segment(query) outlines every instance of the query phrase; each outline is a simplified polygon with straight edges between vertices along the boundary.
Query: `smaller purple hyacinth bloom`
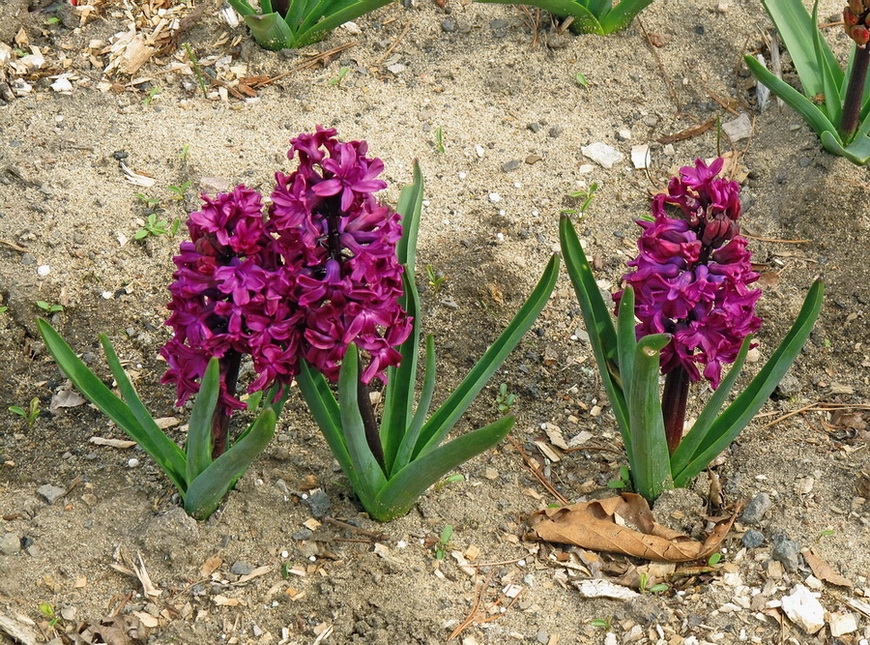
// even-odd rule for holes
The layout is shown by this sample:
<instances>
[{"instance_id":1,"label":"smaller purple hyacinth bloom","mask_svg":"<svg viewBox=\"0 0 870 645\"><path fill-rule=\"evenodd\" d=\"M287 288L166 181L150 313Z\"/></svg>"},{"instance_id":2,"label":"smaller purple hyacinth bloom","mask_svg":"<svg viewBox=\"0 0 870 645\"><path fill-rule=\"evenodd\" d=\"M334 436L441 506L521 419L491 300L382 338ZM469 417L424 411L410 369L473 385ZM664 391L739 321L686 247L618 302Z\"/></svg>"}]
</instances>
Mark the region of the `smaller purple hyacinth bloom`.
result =
<instances>
[{"instance_id":1,"label":"smaller purple hyacinth bloom","mask_svg":"<svg viewBox=\"0 0 870 645\"><path fill-rule=\"evenodd\" d=\"M734 362L745 337L760 327L761 319L755 316L755 305L762 291L747 287L760 277L752 270L746 240L740 236L737 222L740 212L739 186L736 182L716 178L724 165L721 157L708 166L699 158L693 167L680 168L681 176L670 180L667 194L656 195L652 207L654 221L637 221L643 230L638 242L639 256L627 264L635 270L622 278L635 290L638 338L653 333L670 333L674 338L661 352L661 371L665 374L682 367L694 382L704 376L715 389L721 380L722 363ZM677 206L679 218L669 217L666 205ZM622 291L613 296L618 306Z\"/></svg>"}]
</instances>

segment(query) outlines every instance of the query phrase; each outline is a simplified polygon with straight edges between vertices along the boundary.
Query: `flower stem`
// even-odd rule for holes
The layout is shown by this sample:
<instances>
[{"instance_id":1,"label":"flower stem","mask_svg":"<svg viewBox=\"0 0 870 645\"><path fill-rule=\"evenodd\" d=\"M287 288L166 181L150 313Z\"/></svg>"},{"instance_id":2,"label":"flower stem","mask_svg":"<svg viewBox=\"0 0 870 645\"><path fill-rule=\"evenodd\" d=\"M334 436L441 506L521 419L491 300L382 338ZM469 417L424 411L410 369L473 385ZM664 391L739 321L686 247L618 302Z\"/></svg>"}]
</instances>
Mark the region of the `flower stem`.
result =
<instances>
[{"instance_id":1,"label":"flower stem","mask_svg":"<svg viewBox=\"0 0 870 645\"><path fill-rule=\"evenodd\" d=\"M386 470L384 453L379 434L379 430L371 403L370 392L368 385L359 380L358 383L358 405L363 421L367 443L373 455L378 462L382 469Z\"/></svg>"},{"instance_id":2,"label":"flower stem","mask_svg":"<svg viewBox=\"0 0 870 645\"><path fill-rule=\"evenodd\" d=\"M228 429L230 416L229 411L222 406L219 402L213 415L212 422L212 457L216 459L226 451L228 439ZM229 349L221 360L221 366L227 394L233 396L235 392L241 361L241 354L235 350Z\"/></svg>"},{"instance_id":3,"label":"flower stem","mask_svg":"<svg viewBox=\"0 0 870 645\"><path fill-rule=\"evenodd\" d=\"M856 46L852 70L844 101L840 131L845 143L849 143L854 135L858 127L864 89L870 64L870 47L866 46Z\"/></svg>"},{"instance_id":4,"label":"flower stem","mask_svg":"<svg viewBox=\"0 0 870 645\"><path fill-rule=\"evenodd\" d=\"M666 375L662 401L662 410L669 453L673 455L682 438L685 419L685 415L689 384L690 380L688 372L680 365Z\"/></svg>"}]
</instances>

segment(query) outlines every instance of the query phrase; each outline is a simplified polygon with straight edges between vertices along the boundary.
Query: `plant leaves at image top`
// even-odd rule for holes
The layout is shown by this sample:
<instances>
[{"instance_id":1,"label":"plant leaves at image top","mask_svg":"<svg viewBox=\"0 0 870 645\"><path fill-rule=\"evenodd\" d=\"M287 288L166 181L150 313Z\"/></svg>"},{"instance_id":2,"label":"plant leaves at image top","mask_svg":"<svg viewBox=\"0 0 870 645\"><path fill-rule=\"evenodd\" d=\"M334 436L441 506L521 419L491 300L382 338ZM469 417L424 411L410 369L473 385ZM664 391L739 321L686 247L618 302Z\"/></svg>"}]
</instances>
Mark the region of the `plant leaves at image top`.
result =
<instances>
[{"instance_id":1,"label":"plant leaves at image top","mask_svg":"<svg viewBox=\"0 0 870 645\"><path fill-rule=\"evenodd\" d=\"M513 0L476 0L485 3L514 4L531 5L552 13L561 18L572 18L570 29L576 33L587 34L608 35L626 28L639 13L650 4L653 0L621 0L615 4L610 0L524 0L520 2Z\"/></svg>"},{"instance_id":2,"label":"plant leaves at image top","mask_svg":"<svg viewBox=\"0 0 870 645\"><path fill-rule=\"evenodd\" d=\"M261 12L257 12L248 0L228 0L231 6L242 15L256 42L263 48L275 51L298 48L315 42L323 38L333 29L364 14L386 5L391 0L260 0Z\"/></svg>"}]
</instances>

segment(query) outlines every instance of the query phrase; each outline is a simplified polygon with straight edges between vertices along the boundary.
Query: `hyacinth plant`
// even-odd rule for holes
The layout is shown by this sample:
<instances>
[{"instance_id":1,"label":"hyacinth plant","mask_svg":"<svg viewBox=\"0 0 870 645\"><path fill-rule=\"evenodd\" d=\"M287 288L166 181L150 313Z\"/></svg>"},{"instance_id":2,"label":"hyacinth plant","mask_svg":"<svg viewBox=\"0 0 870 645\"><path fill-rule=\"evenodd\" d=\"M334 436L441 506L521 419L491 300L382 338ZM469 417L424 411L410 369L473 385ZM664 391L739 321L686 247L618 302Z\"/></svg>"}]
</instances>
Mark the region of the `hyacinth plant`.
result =
<instances>
[{"instance_id":1,"label":"hyacinth plant","mask_svg":"<svg viewBox=\"0 0 870 645\"><path fill-rule=\"evenodd\" d=\"M768 71L763 64L750 55L745 56L746 64L756 78L801 115L819 136L825 149L829 152L846 158L858 165L866 165L870 160L870 85L867 80L870 63L870 0L850 0L844 10L844 30L853 42L851 56L845 73L818 28L818 0L814 5L812 16L808 13L801 0L761 0L792 58L801 83L803 94Z\"/></svg>"},{"instance_id":2,"label":"hyacinth plant","mask_svg":"<svg viewBox=\"0 0 870 645\"><path fill-rule=\"evenodd\" d=\"M752 345L752 335L762 323L753 310L761 292L749 286L759 278L752 270L746 240L739 235L739 184L716 177L724 165L720 158L708 166L700 159L670 181L667 192L654 198L651 219L637 221L643 230L637 258L628 263L634 270L624 277L625 289L615 295L617 318L615 327L569 218L563 215L560 226L560 239L565 262L580 304L598 367L622 436L629 463L631 483L636 491L652 502L666 489L685 486L735 439L768 398L802 348L821 309L823 286L817 279L810 289L793 327L744 391L722 410ZM688 433L683 432L690 383L706 379L714 390ZM666 375L662 392L659 386L659 371ZM723 364L733 363L725 374Z\"/></svg>"},{"instance_id":3,"label":"hyacinth plant","mask_svg":"<svg viewBox=\"0 0 870 645\"><path fill-rule=\"evenodd\" d=\"M246 0L229 0L230 5L243 17L255 40L261 47L275 51L298 48L315 42L323 38L333 29L364 14L386 5L391 0L260 0L260 13Z\"/></svg>"},{"instance_id":4,"label":"hyacinth plant","mask_svg":"<svg viewBox=\"0 0 870 645\"><path fill-rule=\"evenodd\" d=\"M639 13L654 0L620 0L615 5L612 0L476 0L485 3L514 4L531 5L550 12L558 17L571 19L570 29L576 33L585 34L607 35L625 29Z\"/></svg>"},{"instance_id":5,"label":"hyacinth plant","mask_svg":"<svg viewBox=\"0 0 870 645\"><path fill-rule=\"evenodd\" d=\"M354 312L346 316L350 326L322 325L310 341L321 351L304 356L297 382L321 430L365 510L374 519L384 522L406 513L429 487L458 465L499 443L516 421L512 415L441 444L448 433L535 320L551 294L558 276L558 257L554 255L532 294L497 340L488 349L452 394L430 415L436 380L435 350L432 335L425 339L424 375L415 407L416 380L421 337L419 295L415 282L416 242L423 197L423 178L415 163L413 184L403 189L396 212L376 205L370 193L386 185L374 177L383 164L330 146L329 131L321 131L313 138L294 144L301 158L299 171L277 180L282 189L274 195L273 216L296 220L302 238L312 240L321 277L317 287L327 289L325 297L337 307L355 299L356 280L362 280L363 290L384 298L382 310L362 318ZM373 378L385 382L379 421L370 401ZM382 327L388 330L383 338L374 332ZM328 384L337 380L337 394ZM350 334L360 324L365 331Z\"/></svg>"}]
</instances>

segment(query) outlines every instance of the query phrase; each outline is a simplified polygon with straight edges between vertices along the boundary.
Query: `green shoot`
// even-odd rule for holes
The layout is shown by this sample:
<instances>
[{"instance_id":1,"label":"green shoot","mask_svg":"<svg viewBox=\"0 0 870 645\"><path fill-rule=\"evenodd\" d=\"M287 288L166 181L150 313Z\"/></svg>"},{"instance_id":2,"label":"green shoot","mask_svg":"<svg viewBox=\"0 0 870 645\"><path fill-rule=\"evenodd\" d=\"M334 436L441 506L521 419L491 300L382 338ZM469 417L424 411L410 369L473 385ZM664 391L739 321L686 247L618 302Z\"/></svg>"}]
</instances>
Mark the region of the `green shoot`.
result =
<instances>
[{"instance_id":1,"label":"green shoot","mask_svg":"<svg viewBox=\"0 0 870 645\"><path fill-rule=\"evenodd\" d=\"M584 74L578 71L575 76L575 80L580 87L584 89L588 88L588 82Z\"/></svg>"},{"instance_id":2,"label":"green shoot","mask_svg":"<svg viewBox=\"0 0 870 645\"><path fill-rule=\"evenodd\" d=\"M435 556L438 561L443 560L450 541L453 535L453 526L447 523L442 530L438 542L435 546Z\"/></svg>"},{"instance_id":3,"label":"green shoot","mask_svg":"<svg viewBox=\"0 0 870 645\"><path fill-rule=\"evenodd\" d=\"M0 306L0 314L4 313L8 311L8 306Z\"/></svg>"},{"instance_id":4,"label":"green shoot","mask_svg":"<svg viewBox=\"0 0 870 645\"><path fill-rule=\"evenodd\" d=\"M720 552L715 552L709 556L708 561L708 566L714 567L720 562L722 555Z\"/></svg>"},{"instance_id":5,"label":"green shoot","mask_svg":"<svg viewBox=\"0 0 870 645\"><path fill-rule=\"evenodd\" d=\"M612 480L607 483L608 488L617 489L625 489L630 490L631 486L630 473L628 468L624 466L619 468L619 478Z\"/></svg>"},{"instance_id":6,"label":"green shoot","mask_svg":"<svg viewBox=\"0 0 870 645\"><path fill-rule=\"evenodd\" d=\"M48 302L44 301L37 301L35 304L41 309L49 314L58 313L63 311L63 306L59 304L52 304Z\"/></svg>"},{"instance_id":7,"label":"green shoot","mask_svg":"<svg viewBox=\"0 0 870 645\"><path fill-rule=\"evenodd\" d=\"M583 201L578 210L571 209L561 211L562 214L575 215L579 214L582 215L585 213L599 188L599 183L592 183L586 190L582 189L568 194L568 197L575 199L582 199Z\"/></svg>"},{"instance_id":8,"label":"green shoot","mask_svg":"<svg viewBox=\"0 0 870 645\"><path fill-rule=\"evenodd\" d=\"M181 149L179 156L179 160L183 163L187 163L190 148L190 144L184 144Z\"/></svg>"},{"instance_id":9,"label":"green shoot","mask_svg":"<svg viewBox=\"0 0 870 645\"><path fill-rule=\"evenodd\" d=\"M26 409L19 406L11 406L7 409L13 413L21 417L25 422L29 430L32 430L40 413L40 400L35 396L29 403Z\"/></svg>"},{"instance_id":10,"label":"green shoot","mask_svg":"<svg viewBox=\"0 0 870 645\"><path fill-rule=\"evenodd\" d=\"M336 77L329 80L328 85L340 87L342 81L348 73L350 71L350 67L344 66L340 68L340 69Z\"/></svg>"},{"instance_id":11,"label":"green shoot","mask_svg":"<svg viewBox=\"0 0 870 645\"><path fill-rule=\"evenodd\" d=\"M446 150L444 142L444 137L443 130L441 126L436 128L434 136L435 136L436 152L440 154L445 154Z\"/></svg>"},{"instance_id":12,"label":"green shoot","mask_svg":"<svg viewBox=\"0 0 870 645\"><path fill-rule=\"evenodd\" d=\"M161 89L157 87L152 87L143 99L143 104L146 108L151 104L156 96L160 94Z\"/></svg>"},{"instance_id":13,"label":"green shoot","mask_svg":"<svg viewBox=\"0 0 870 645\"><path fill-rule=\"evenodd\" d=\"M143 202L148 208L158 207L161 201L157 198L149 197L142 193L137 193L133 195L137 199Z\"/></svg>"},{"instance_id":14,"label":"green shoot","mask_svg":"<svg viewBox=\"0 0 870 645\"><path fill-rule=\"evenodd\" d=\"M187 42L184 46L189 58L190 64L197 79L197 82L203 94L204 98L208 99L208 91L205 76L200 66L197 58L193 50Z\"/></svg>"},{"instance_id":15,"label":"green shoot","mask_svg":"<svg viewBox=\"0 0 870 645\"><path fill-rule=\"evenodd\" d=\"M169 223L163 220L157 220L157 213L152 213L147 216L146 221L142 229L138 230L134 235L134 240L141 240L151 235L151 236L168 235L171 231L166 227L169 227Z\"/></svg>"},{"instance_id":16,"label":"green shoot","mask_svg":"<svg viewBox=\"0 0 870 645\"><path fill-rule=\"evenodd\" d=\"M444 282L447 280L447 277L435 270L432 266L427 264L425 268L428 282L430 287L435 295L438 295Z\"/></svg>"},{"instance_id":17,"label":"green shoot","mask_svg":"<svg viewBox=\"0 0 870 645\"><path fill-rule=\"evenodd\" d=\"M45 22L46 25L51 25L56 24L60 22L60 18L54 16L46 19Z\"/></svg>"},{"instance_id":18,"label":"green shoot","mask_svg":"<svg viewBox=\"0 0 870 645\"><path fill-rule=\"evenodd\" d=\"M451 483L455 483L465 481L465 476L460 473L455 473L446 477L438 483L434 485L433 489L437 491L438 490Z\"/></svg>"},{"instance_id":19,"label":"green shoot","mask_svg":"<svg viewBox=\"0 0 870 645\"><path fill-rule=\"evenodd\" d=\"M170 229L170 236L175 237L182 223L182 219L177 218L172 221Z\"/></svg>"},{"instance_id":20,"label":"green shoot","mask_svg":"<svg viewBox=\"0 0 870 645\"><path fill-rule=\"evenodd\" d=\"M61 621L60 617L56 615L51 604L45 602L38 605L38 609L49 621L49 626L53 628Z\"/></svg>"},{"instance_id":21,"label":"green shoot","mask_svg":"<svg viewBox=\"0 0 870 645\"><path fill-rule=\"evenodd\" d=\"M612 618L608 617L610 618L604 619L593 619L588 623L592 626L604 629L606 631L610 631L612 622Z\"/></svg>"},{"instance_id":22,"label":"green shoot","mask_svg":"<svg viewBox=\"0 0 870 645\"><path fill-rule=\"evenodd\" d=\"M172 185L167 186L167 190L169 190L172 194L170 198L171 199L176 201L185 199L187 190L189 189L192 183L189 179L178 186Z\"/></svg>"},{"instance_id":23,"label":"green shoot","mask_svg":"<svg viewBox=\"0 0 870 645\"><path fill-rule=\"evenodd\" d=\"M506 383L501 383L496 397L496 403L499 413L504 414L509 413L516 399L516 395L508 392L508 387Z\"/></svg>"},{"instance_id":24,"label":"green shoot","mask_svg":"<svg viewBox=\"0 0 870 645\"><path fill-rule=\"evenodd\" d=\"M639 578L639 589L642 594L649 593L657 593L665 591L670 587L664 583L660 583L650 586L649 585L649 580L648 576L645 572L641 572Z\"/></svg>"}]
</instances>

